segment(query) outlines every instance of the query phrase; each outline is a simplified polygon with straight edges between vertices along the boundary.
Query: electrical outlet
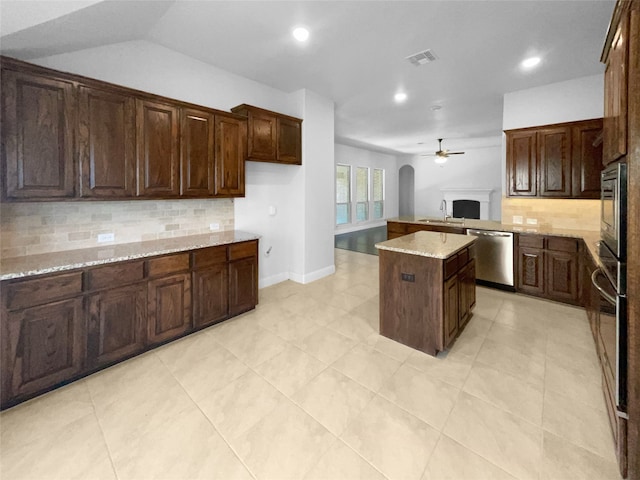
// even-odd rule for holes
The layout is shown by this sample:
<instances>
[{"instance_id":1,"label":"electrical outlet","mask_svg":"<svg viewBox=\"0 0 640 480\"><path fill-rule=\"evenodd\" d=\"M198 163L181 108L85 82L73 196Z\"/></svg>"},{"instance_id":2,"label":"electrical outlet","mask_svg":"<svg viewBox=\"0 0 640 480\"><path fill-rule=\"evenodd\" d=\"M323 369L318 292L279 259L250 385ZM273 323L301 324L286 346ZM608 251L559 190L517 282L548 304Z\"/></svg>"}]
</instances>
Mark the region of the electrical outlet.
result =
<instances>
[{"instance_id":1,"label":"electrical outlet","mask_svg":"<svg viewBox=\"0 0 640 480\"><path fill-rule=\"evenodd\" d=\"M213 231L221 229L219 223L211 223L210 226L210 230Z\"/></svg>"},{"instance_id":2,"label":"electrical outlet","mask_svg":"<svg viewBox=\"0 0 640 480\"><path fill-rule=\"evenodd\" d=\"M515 216L515 214L512 218L513 222L513 224L522 224L523 222L523 217L521 216Z\"/></svg>"},{"instance_id":3,"label":"electrical outlet","mask_svg":"<svg viewBox=\"0 0 640 480\"><path fill-rule=\"evenodd\" d=\"M114 233L104 233L102 234L98 234L98 235L97 239L98 243L110 242L114 241L115 237Z\"/></svg>"},{"instance_id":4,"label":"electrical outlet","mask_svg":"<svg viewBox=\"0 0 640 480\"><path fill-rule=\"evenodd\" d=\"M527 224L530 225L537 225L537 219L533 218L527 218L526 221Z\"/></svg>"}]
</instances>

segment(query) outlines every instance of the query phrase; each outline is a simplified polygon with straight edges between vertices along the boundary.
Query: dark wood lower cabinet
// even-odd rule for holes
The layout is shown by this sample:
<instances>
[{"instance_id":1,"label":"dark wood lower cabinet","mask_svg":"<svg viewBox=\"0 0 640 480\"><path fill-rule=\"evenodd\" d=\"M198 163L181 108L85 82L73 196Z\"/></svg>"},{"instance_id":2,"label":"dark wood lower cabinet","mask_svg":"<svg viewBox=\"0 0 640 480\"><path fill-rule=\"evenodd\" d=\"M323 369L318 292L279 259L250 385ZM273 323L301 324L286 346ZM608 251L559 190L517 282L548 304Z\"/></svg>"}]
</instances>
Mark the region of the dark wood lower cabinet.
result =
<instances>
[{"instance_id":1,"label":"dark wood lower cabinet","mask_svg":"<svg viewBox=\"0 0 640 480\"><path fill-rule=\"evenodd\" d=\"M545 266L547 295L551 298L556 299L561 301L574 302L578 300L578 257L575 253L548 251L545 254L546 265Z\"/></svg>"},{"instance_id":2,"label":"dark wood lower cabinet","mask_svg":"<svg viewBox=\"0 0 640 480\"><path fill-rule=\"evenodd\" d=\"M518 269L519 273L518 282L518 290L524 293L541 296L544 292L544 284L543 267L544 263L543 256L543 250L535 248L525 247L519 247L518 252Z\"/></svg>"},{"instance_id":3,"label":"dark wood lower cabinet","mask_svg":"<svg viewBox=\"0 0 640 480\"><path fill-rule=\"evenodd\" d=\"M444 345L447 346L456 338L458 331L460 307L459 298L460 291L458 278L455 274L452 278L445 282L444 287L445 304L444 327Z\"/></svg>"},{"instance_id":4,"label":"dark wood lower cabinet","mask_svg":"<svg viewBox=\"0 0 640 480\"><path fill-rule=\"evenodd\" d=\"M189 275L185 273L150 281L148 287L148 303L147 336L149 343L159 343L180 336L189 330L191 323L191 291Z\"/></svg>"},{"instance_id":5,"label":"dark wood lower cabinet","mask_svg":"<svg viewBox=\"0 0 640 480\"><path fill-rule=\"evenodd\" d=\"M88 299L88 333L87 356L88 367L96 367L111 363L144 350L146 343L145 327L147 315L147 294L146 283L139 284L116 288L93 294Z\"/></svg>"},{"instance_id":6,"label":"dark wood lower cabinet","mask_svg":"<svg viewBox=\"0 0 640 480\"><path fill-rule=\"evenodd\" d=\"M30 396L53 386L80 373L83 367L86 337L82 303L82 298L72 298L52 303L7 313L2 322L2 404L12 400L26 399Z\"/></svg>"},{"instance_id":7,"label":"dark wood lower cabinet","mask_svg":"<svg viewBox=\"0 0 640 480\"><path fill-rule=\"evenodd\" d=\"M192 276L193 298L193 322L195 328L201 328L218 322L227 318L229 310L228 268L226 262L205 269L193 272Z\"/></svg>"},{"instance_id":8,"label":"dark wood lower cabinet","mask_svg":"<svg viewBox=\"0 0 640 480\"><path fill-rule=\"evenodd\" d=\"M199 329L254 308L258 299L258 240L254 240L172 254L57 273L0 282L0 408L4 409L112 364Z\"/></svg>"}]
</instances>

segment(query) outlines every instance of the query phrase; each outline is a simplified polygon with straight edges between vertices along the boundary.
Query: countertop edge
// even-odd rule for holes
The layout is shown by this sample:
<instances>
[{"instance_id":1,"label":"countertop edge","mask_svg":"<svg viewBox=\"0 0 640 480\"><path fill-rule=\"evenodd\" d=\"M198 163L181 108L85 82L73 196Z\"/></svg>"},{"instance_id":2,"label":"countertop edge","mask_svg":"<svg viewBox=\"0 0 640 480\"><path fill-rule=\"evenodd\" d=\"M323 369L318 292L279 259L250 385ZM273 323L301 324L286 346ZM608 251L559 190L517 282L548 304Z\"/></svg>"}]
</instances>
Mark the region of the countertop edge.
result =
<instances>
[{"instance_id":1,"label":"countertop edge","mask_svg":"<svg viewBox=\"0 0 640 480\"><path fill-rule=\"evenodd\" d=\"M17 257L2 260L0 275L0 281L10 280L73 270L90 267L182 252L187 252L204 248L226 245L261 239L260 235L247 232L234 230L233 231L191 236L177 237L171 239L145 242L136 242L84 249L55 252L33 256ZM41 255L49 257L53 255L66 256L81 255L92 256L94 257L75 262L62 262L58 265L53 264L40 267L27 264L34 261L33 258ZM140 249L144 243L148 247L144 251L116 253L104 258L99 258L101 251L135 249L136 245ZM162 247L162 243L178 243L183 239L185 244L167 247ZM158 244L157 248L152 247L154 243ZM207 236L209 241L204 241Z\"/></svg>"},{"instance_id":2,"label":"countertop edge","mask_svg":"<svg viewBox=\"0 0 640 480\"><path fill-rule=\"evenodd\" d=\"M385 245L385 243L394 241L399 239L389 240L375 244L375 248L379 250L383 250L412 255L445 260L456 254L476 241L476 237L454 234L446 234L454 236L465 237L466 240L455 248L444 254L435 253L427 250L402 247L390 245ZM408 234L412 236L416 234Z\"/></svg>"}]
</instances>

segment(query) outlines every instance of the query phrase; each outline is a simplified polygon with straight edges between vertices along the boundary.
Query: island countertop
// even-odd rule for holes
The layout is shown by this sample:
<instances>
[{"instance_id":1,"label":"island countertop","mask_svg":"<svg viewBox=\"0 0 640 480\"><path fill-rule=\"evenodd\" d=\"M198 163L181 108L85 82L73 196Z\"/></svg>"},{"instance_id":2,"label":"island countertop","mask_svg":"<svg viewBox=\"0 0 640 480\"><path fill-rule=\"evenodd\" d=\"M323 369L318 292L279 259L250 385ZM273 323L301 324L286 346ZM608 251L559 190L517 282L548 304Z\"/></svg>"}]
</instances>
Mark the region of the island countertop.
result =
<instances>
[{"instance_id":1,"label":"island countertop","mask_svg":"<svg viewBox=\"0 0 640 480\"><path fill-rule=\"evenodd\" d=\"M476 237L456 234L424 231L414 233L375 244L377 249L427 257L442 259L448 258L454 254L475 242Z\"/></svg>"},{"instance_id":2,"label":"island countertop","mask_svg":"<svg viewBox=\"0 0 640 480\"><path fill-rule=\"evenodd\" d=\"M0 280L5 280L68 270L135 259L187 251L214 246L223 245L258 239L260 236L252 233L235 231L214 232L210 234L194 235L159 240L111 245L92 248L55 252L51 253L0 259Z\"/></svg>"}]
</instances>

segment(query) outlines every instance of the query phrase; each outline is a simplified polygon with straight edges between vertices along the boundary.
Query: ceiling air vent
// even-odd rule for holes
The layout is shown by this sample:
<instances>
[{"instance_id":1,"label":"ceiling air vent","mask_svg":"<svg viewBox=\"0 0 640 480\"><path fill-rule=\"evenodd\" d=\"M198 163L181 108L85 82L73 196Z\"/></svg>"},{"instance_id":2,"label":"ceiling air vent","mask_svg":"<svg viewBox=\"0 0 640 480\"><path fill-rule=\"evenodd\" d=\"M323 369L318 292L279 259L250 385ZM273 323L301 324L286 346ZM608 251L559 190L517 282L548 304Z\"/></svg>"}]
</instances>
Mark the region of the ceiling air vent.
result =
<instances>
[{"instance_id":1,"label":"ceiling air vent","mask_svg":"<svg viewBox=\"0 0 640 480\"><path fill-rule=\"evenodd\" d=\"M414 65L417 66L423 65L434 61L438 58L430 48L426 50L409 56L405 58Z\"/></svg>"}]
</instances>

